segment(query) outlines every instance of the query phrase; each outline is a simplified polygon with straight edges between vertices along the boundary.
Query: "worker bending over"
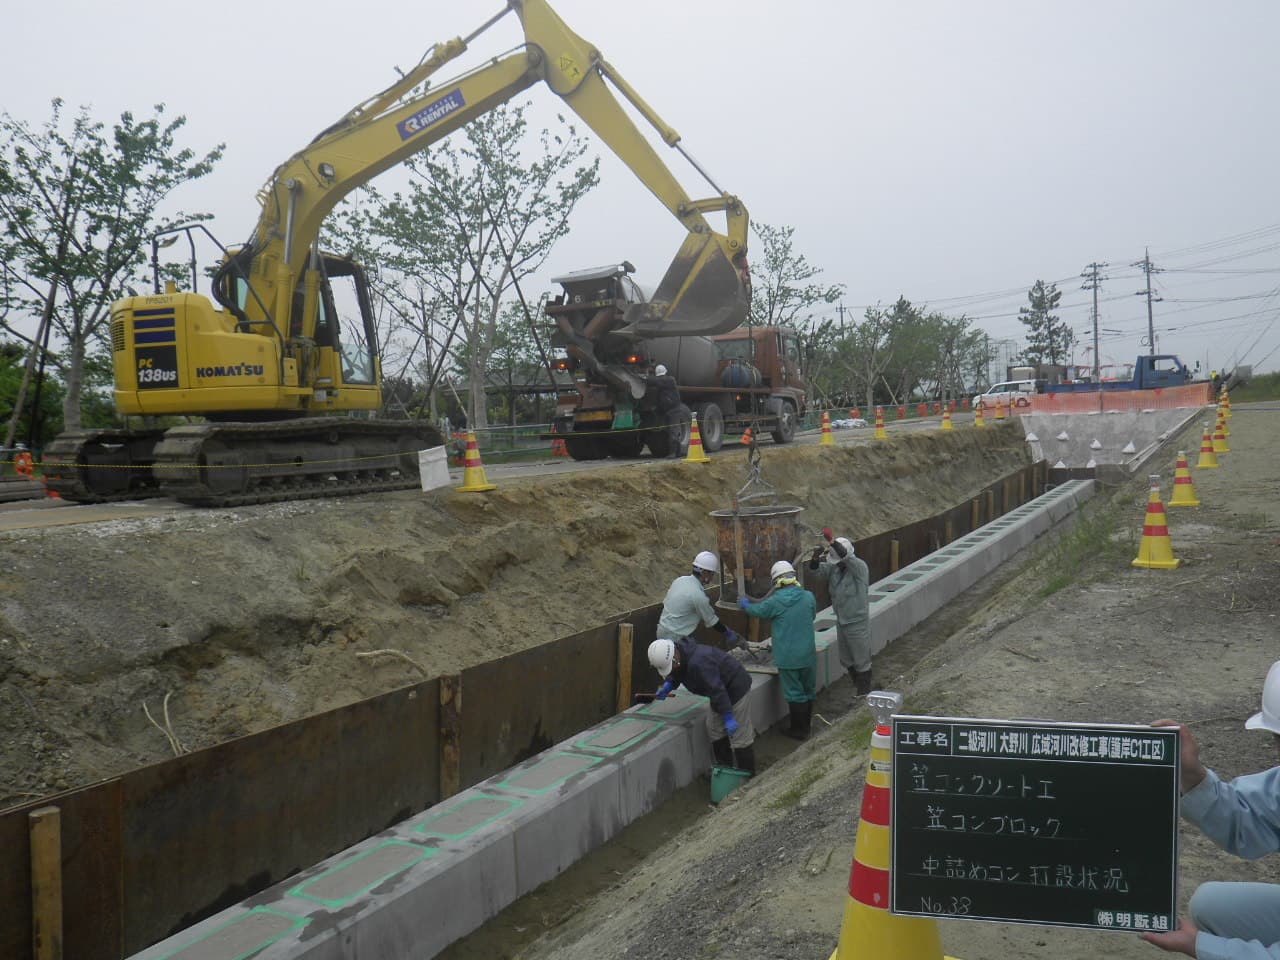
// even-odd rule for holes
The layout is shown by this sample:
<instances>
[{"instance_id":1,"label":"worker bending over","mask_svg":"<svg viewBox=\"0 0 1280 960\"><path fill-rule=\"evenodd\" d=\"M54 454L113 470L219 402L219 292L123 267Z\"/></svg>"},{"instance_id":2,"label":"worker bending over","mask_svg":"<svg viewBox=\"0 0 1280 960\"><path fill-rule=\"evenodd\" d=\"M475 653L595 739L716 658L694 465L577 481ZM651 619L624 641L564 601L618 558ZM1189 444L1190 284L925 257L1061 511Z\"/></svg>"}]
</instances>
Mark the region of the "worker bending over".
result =
<instances>
[{"instance_id":1,"label":"worker bending over","mask_svg":"<svg viewBox=\"0 0 1280 960\"><path fill-rule=\"evenodd\" d=\"M706 722L716 765L736 768L755 774L754 731L750 718L747 696L751 688L750 675L739 661L726 652L685 637L678 640L658 638L648 647L648 659L664 681L655 694L655 699L662 700L681 684L695 695L707 697L711 703Z\"/></svg>"},{"instance_id":2,"label":"worker bending over","mask_svg":"<svg viewBox=\"0 0 1280 960\"><path fill-rule=\"evenodd\" d=\"M656 633L656 637L677 639L692 635L700 622L724 635L729 648L746 645L738 634L719 620L706 593L706 589L719 573L720 566L718 557L710 551L701 551L694 559L691 573L673 580L664 599Z\"/></svg>"},{"instance_id":3,"label":"worker bending over","mask_svg":"<svg viewBox=\"0 0 1280 960\"><path fill-rule=\"evenodd\" d=\"M1198 743L1188 726L1169 720L1158 720L1154 726L1177 726L1180 732L1181 792L1181 813L1225 851L1250 860L1280 851L1280 766L1224 782L1200 761ZM1178 952L1203 960L1272 960L1280 956L1280 884L1251 882L1209 882L1201 884L1189 902L1190 919L1181 918L1178 929L1167 933L1143 933L1142 938L1170 952ZM1245 728L1268 730L1280 741L1280 660L1271 665L1263 687L1262 710L1246 720Z\"/></svg>"},{"instance_id":4,"label":"worker bending over","mask_svg":"<svg viewBox=\"0 0 1280 960\"><path fill-rule=\"evenodd\" d=\"M739 597L739 604L747 615L772 621L772 647L774 660L790 715L790 727L782 732L795 739L804 740L810 735L813 701L816 691L816 652L814 622L816 603L814 595L800 586L791 563L781 559L772 565L773 592L763 600L754 602L744 595Z\"/></svg>"},{"instance_id":5,"label":"worker bending over","mask_svg":"<svg viewBox=\"0 0 1280 960\"><path fill-rule=\"evenodd\" d=\"M868 695L873 687L868 595L869 573L866 563L856 556L852 542L846 537L833 538L831 528L824 528L822 533L828 544L828 548L815 547L809 563L810 572L828 582L832 608L837 618L837 649L842 666L848 671L858 695Z\"/></svg>"}]
</instances>

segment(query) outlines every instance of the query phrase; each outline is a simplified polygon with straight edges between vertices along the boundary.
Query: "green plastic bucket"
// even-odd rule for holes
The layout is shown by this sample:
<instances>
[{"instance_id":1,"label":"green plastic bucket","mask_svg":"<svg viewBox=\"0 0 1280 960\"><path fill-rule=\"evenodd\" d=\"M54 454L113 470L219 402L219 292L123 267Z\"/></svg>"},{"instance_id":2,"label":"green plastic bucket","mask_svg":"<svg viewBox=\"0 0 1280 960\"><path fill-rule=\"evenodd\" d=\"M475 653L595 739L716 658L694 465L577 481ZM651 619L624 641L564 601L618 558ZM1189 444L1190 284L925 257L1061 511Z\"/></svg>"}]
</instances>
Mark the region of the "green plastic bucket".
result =
<instances>
[{"instance_id":1,"label":"green plastic bucket","mask_svg":"<svg viewBox=\"0 0 1280 960\"><path fill-rule=\"evenodd\" d=\"M713 766L711 772L711 802L716 805L745 782L750 776L749 772L739 769Z\"/></svg>"}]
</instances>

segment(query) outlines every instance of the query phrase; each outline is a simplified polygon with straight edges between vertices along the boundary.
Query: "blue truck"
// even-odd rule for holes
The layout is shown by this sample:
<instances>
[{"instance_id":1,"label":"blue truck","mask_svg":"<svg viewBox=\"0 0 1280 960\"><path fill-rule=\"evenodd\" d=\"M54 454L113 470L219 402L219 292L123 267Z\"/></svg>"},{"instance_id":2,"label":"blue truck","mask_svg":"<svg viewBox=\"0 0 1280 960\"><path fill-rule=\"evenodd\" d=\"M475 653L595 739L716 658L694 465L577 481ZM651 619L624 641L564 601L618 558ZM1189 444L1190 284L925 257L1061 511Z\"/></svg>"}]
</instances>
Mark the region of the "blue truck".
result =
<instances>
[{"instance_id":1,"label":"blue truck","mask_svg":"<svg viewBox=\"0 0 1280 960\"><path fill-rule=\"evenodd\" d=\"M1195 372L1186 367L1178 357L1173 355L1142 355L1137 358L1133 366L1132 378L1125 380L1109 380L1104 378L1098 382L1093 382L1091 368L1074 368L1084 375L1057 383L1049 383L1044 386L1044 393L1091 392L1099 390L1144 390L1182 386L1193 382Z\"/></svg>"}]
</instances>

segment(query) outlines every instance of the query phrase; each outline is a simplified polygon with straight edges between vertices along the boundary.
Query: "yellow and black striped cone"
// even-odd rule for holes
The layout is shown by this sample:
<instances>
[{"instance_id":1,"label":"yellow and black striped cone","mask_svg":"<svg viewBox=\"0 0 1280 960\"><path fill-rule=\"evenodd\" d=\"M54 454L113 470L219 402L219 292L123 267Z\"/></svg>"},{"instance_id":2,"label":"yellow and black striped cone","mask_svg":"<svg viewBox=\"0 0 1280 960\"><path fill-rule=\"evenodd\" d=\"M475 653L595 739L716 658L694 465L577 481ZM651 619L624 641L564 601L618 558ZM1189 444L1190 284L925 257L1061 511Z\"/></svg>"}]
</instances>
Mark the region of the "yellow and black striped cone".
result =
<instances>
[{"instance_id":1,"label":"yellow and black striped cone","mask_svg":"<svg viewBox=\"0 0 1280 960\"><path fill-rule=\"evenodd\" d=\"M708 463L712 460L706 453L702 441L696 415L694 415L691 421L690 442L684 463Z\"/></svg>"},{"instance_id":2,"label":"yellow and black striped cone","mask_svg":"<svg viewBox=\"0 0 1280 960\"><path fill-rule=\"evenodd\" d=\"M481 460L474 431L468 431L464 463L464 471L463 484L457 489L462 492L483 492L496 489L496 485L488 482L483 464Z\"/></svg>"},{"instance_id":3,"label":"yellow and black striped cone","mask_svg":"<svg viewBox=\"0 0 1280 960\"><path fill-rule=\"evenodd\" d=\"M1212 439L1213 450L1216 455L1226 454L1231 452L1230 447L1228 446L1224 430L1225 426L1223 416L1219 412Z\"/></svg>"},{"instance_id":4,"label":"yellow and black striped cone","mask_svg":"<svg viewBox=\"0 0 1280 960\"><path fill-rule=\"evenodd\" d=\"M1212 435L1210 425L1206 422L1201 444L1200 453L1196 469L1219 468L1219 464L1213 449Z\"/></svg>"},{"instance_id":5,"label":"yellow and black striped cone","mask_svg":"<svg viewBox=\"0 0 1280 960\"><path fill-rule=\"evenodd\" d=\"M1132 563L1134 567L1161 569L1176 569L1181 561L1173 556L1171 541L1169 534L1165 509L1160 497L1159 475L1150 475L1151 485L1139 553Z\"/></svg>"},{"instance_id":6,"label":"yellow and black striped cone","mask_svg":"<svg viewBox=\"0 0 1280 960\"><path fill-rule=\"evenodd\" d=\"M887 434L885 426L884 413L882 407L877 406L875 414L875 430L874 439L887 439Z\"/></svg>"},{"instance_id":7,"label":"yellow and black striped cone","mask_svg":"<svg viewBox=\"0 0 1280 960\"><path fill-rule=\"evenodd\" d=\"M836 444L834 440L829 413L824 410L822 415L821 434L820 446L835 446Z\"/></svg>"},{"instance_id":8,"label":"yellow and black striped cone","mask_svg":"<svg viewBox=\"0 0 1280 960\"><path fill-rule=\"evenodd\" d=\"M872 739L848 891L838 945L830 960L944 960L937 922L930 918L897 916L889 913L890 872L891 754L891 714L897 708L891 705L892 697L900 708L901 696L877 690L871 698L877 722Z\"/></svg>"},{"instance_id":9,"label":"yellow and black striped cone","mask_svg":"<svg viewBox=\"0 0 1280 960\"><path fill-rule=\"evenodd\" d=\"M1171 498L1168 507L1195 507L1201 505L1191 474L1185 451L1179 451L1176 463L1174 486Z\"/></svg>"},{"instance_id":10,"label":"yellow and black striped cone","mask_svg":"<svg viewBox=\"0 0 1280 960\"><path fill-rule=\"evenodd\" d=\"M941 430L946 431L952 431L953 427L950 407L944 409L942 417Z\"/></svg>"}]
</instances>

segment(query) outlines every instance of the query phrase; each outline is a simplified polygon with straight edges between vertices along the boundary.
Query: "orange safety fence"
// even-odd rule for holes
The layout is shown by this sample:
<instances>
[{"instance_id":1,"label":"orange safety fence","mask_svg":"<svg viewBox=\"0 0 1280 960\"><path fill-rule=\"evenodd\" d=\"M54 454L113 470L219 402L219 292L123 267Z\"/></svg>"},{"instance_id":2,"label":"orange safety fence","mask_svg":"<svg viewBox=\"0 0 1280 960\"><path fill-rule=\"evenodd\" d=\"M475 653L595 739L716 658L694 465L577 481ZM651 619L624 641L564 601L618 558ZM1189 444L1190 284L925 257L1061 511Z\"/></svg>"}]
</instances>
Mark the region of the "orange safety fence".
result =
<instances>
[{"instance_id":1,"label":"orange safety fence","mask_svg":"<svg viewBox=\"0 0 1280 960\"><path fill-rule=\"evenodd\" d=\"M1017 412L1046 413L1077 413L1139 411L1149 409L1170 409L1201 406L1213 402L1212 387L1208 382L1147 390L1111 390L1039 394L1033 395L1030 410L1023 408Z\"/></svg>"}]
</instances>

